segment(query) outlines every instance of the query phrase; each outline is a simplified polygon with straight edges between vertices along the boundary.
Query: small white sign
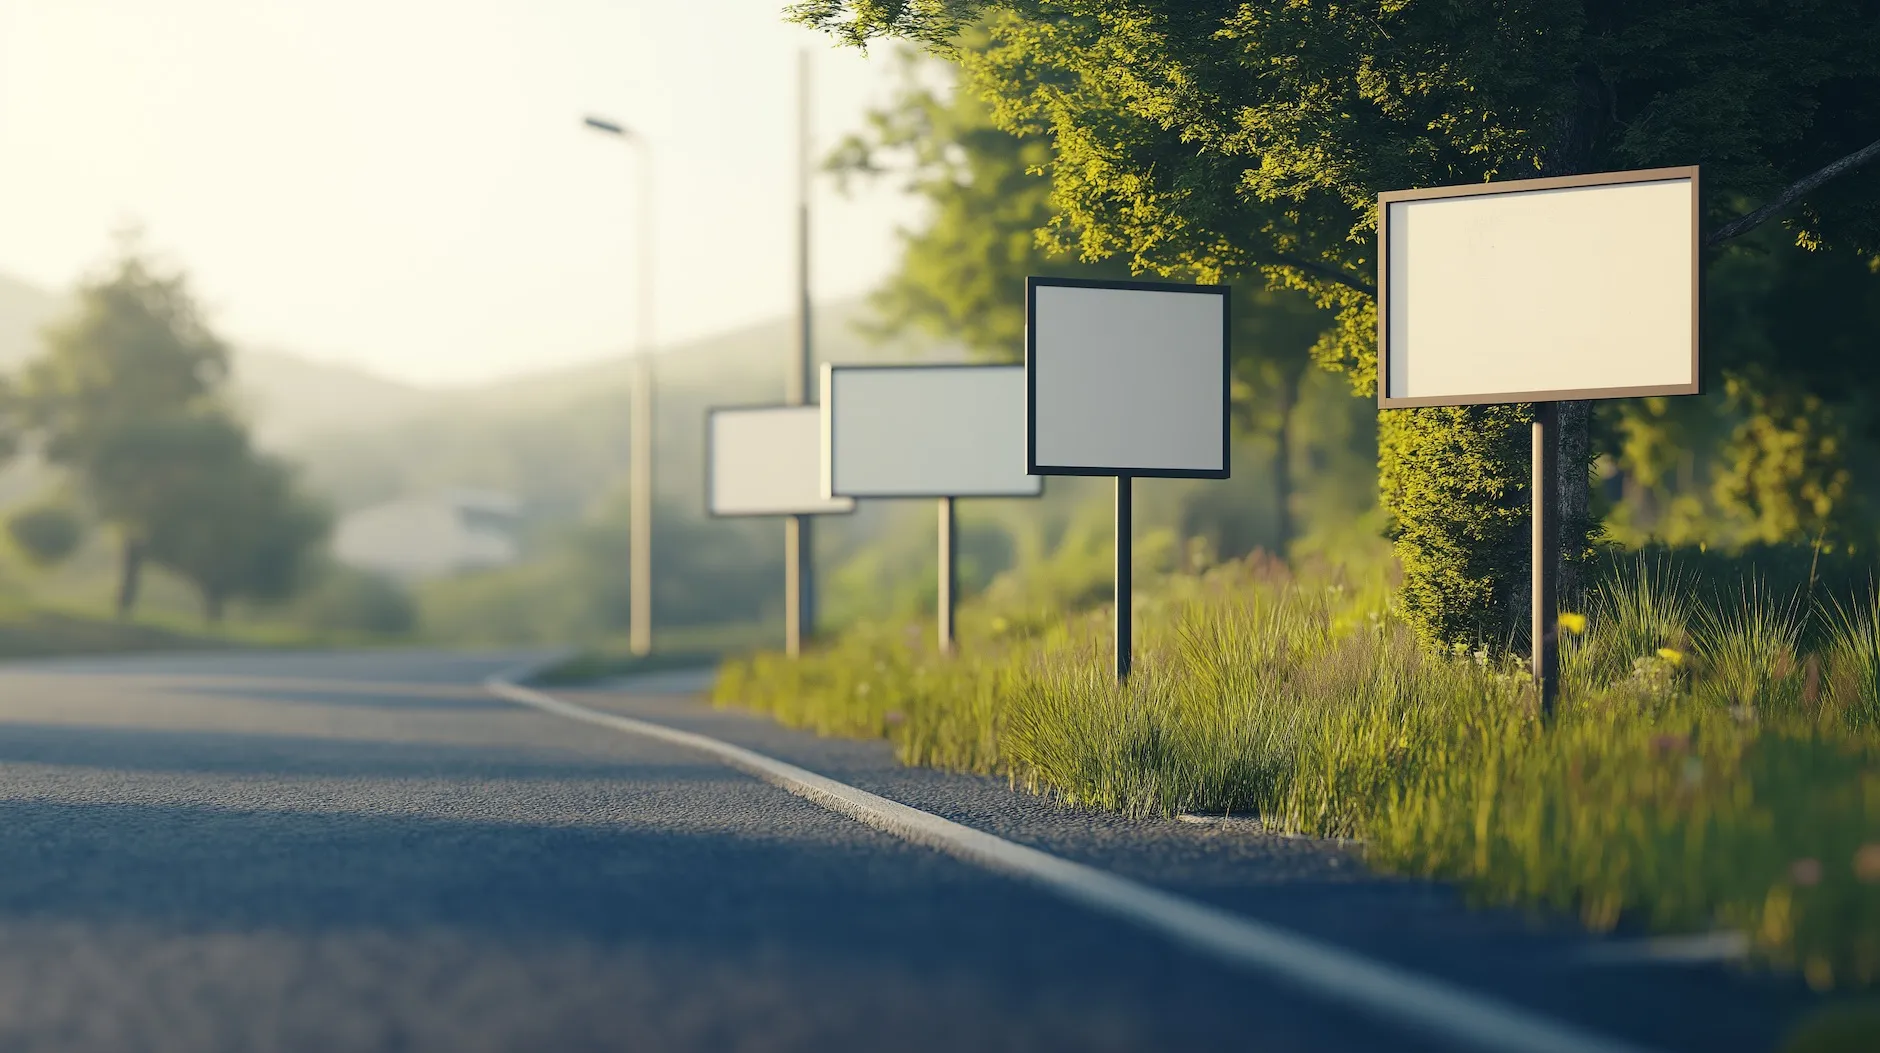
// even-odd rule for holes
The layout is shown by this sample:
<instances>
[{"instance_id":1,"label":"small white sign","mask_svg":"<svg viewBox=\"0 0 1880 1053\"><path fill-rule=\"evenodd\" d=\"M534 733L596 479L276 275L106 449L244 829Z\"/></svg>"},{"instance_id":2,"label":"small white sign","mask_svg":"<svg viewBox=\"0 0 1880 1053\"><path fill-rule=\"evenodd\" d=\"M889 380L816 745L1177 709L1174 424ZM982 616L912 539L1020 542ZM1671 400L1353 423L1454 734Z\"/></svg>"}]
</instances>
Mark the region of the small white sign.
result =
<instances>
[{"instance_id":1,"label":"small white sign","mask_svg":"<svg viewBox=\"0 0 1880 1053\"><path fill-rule=\"evenodd\" d=\"M1379 406L1455 405L1698 393L1699 301L1701 231L1696 167L1390 192L1380 196Z\"/></svg>"},{"instance_id":2,"label":"small white sign","mask_svg":"<svg viewBox=\"0 0 1880 1053\"><path fill-rule=\"evenodd\" d=\"M1226 479L1229 474L1228 304L1226 287L1137 282L1106 282L1030 277L1027 290L1028 471L1042 475L1124 475Z\"/></svg>"},{"instance_id":3,"label":"small white sign","mask_svg":"<svg viewBox=\"0 0 1880 1053\"><path fill-rule=\"evenodd\" d=\"M768 406L711 409L707 426L707 509L712 516L766 516L811 514L841 514L854 511L853 499L824 497L821 484L821 415L817 406Z\"/></svg>"},{"instance_id":4,"label":"small white sign","mask_svg":"<svg viewBox=\"0 0 1880 1053\"><path fill-rule=\"evenodd\" d=\"M824 479L826 494L856 497L1018 497L1040 495L1044 479L1026 473L1025 418L1025 369L1020 366L935 365L931 366L825 366L823 375Z\"/></svg>"}]
</instances>

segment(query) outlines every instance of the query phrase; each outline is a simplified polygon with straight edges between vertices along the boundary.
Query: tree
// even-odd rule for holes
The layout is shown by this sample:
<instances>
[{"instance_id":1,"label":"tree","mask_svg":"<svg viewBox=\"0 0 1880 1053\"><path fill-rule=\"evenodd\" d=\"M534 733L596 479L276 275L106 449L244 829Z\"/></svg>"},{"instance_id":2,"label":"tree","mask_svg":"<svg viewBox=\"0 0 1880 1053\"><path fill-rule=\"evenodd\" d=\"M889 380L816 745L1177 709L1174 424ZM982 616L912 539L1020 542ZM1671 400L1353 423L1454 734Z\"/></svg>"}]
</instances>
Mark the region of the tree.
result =
<instances>
[{"instance_id":1,"label":"tree","mask_svg":"<svg viewBox=\"0 0 1880 1053\"><path fill-rule=\"evenodd\" d=\"M1381 190L1674 164L1703 163L1713 246L1779 217L1802 245L1872 254L1880 247L1880 179L1869 165L1880 153L1880 19L1866 0L1548 0L1345 3L1324 0L1254 3L1202 0L808 0L791 8L793 17L858 43L902 35L958 56L970 88L986 100L999 128L1049 139L1053 239L1092 258L1121 254L1141 269L1206 278L1250 270L1309 293L1339 317L1315 348L1322 362L1347 372L1361 391L1375 385L1375 198ZM1507 638L1525 570L1501 528L1480 537L1485 562L1462 565L1420 547L1497 522L1505 528L1527 499L1526 457L1509 442L1483 453L1481 487L1445 488L1425 474L1446 471L1439 451L1506 427L1497 409L1392 412L1380 432L1380 475L1406 569L1406 612L1428 641L1442 644L1486 589L1499 597L1500 623L1479 625L1486 640ZM1589 494L1589 412L1570 404L1562 424L1563 552L1583 554L1594 529ZM989 34L985 48L959 48L962 33L975 26Z\"/></svg>"},{"instance_id":2,"label":"tree","mask_svg":"<svg viewBox=\"0 0 1880 1053\"><path fill-rule=\"evenodd\" d=\"M207 328L181 274L159 270L127 237L110 272L81 285L74 314L46 331L46 353L28 363L10 402L20 428L37 437L40 454L75 473L104 519L118 530L122 544L117 606L120 616L127 616L135 605L148 535L166 500L162 481L183 467L163 460L169 454L161 447L145 447L139 439L209 406L228 375L228 348Z\"/></svg>"},{"instance_id":3,"label":"tree","mask_svg":"<svg viewBox=\"0 0 1880 1053\"><path fill-rule=\"evenodd\" d=\"M148 493L151 514L144 524L144 545L148 558L191 582L200 594L206 621L220 622L230 599L278 600L290 595L302 580L307 562L330 528L328 513L294 492L292 471L281 461L252 452L241 425L218 413L168 419L137 431L136 442L143 450L135 457L106 456L106 462L131 469L120 481L123 492ZM152 474L151 465L162 465L163 472Z\"/></svg>"},{"instance_id":4,"label":"tree","mask_svg":"<svg viewBox=\"0 0 1880 1053\"><path fill-rule=\"evenodd\" d=\"M1127 259L1074 253L1049 235L1054 216L1050 181L1042 174L1051 152L1047 136L1012 133L996 126L985 101L971 90L938 90L936 64L903 52L902 87L887 106L870 112L868 132L847 138L828 163L844 180L900 175L907 191L928 201L932 216L919 231L903 231L900 267L872 297L883 337L915 331L963 342L976 356L993 361L1018 361L1022 356L1025 316L1022 284L1028 274L1127 278L1133 271ZM1234 287L1235 413L1241 429L1273 437L1276 446L1273 474L1278 514L1277 541L1282 551L1293 535L1291 418L1312 347L1329 319L1298 292L1270 289L1257 278ZM986 47L985 33L968 33L964 47Z\"/></svg>"}]
</instances>

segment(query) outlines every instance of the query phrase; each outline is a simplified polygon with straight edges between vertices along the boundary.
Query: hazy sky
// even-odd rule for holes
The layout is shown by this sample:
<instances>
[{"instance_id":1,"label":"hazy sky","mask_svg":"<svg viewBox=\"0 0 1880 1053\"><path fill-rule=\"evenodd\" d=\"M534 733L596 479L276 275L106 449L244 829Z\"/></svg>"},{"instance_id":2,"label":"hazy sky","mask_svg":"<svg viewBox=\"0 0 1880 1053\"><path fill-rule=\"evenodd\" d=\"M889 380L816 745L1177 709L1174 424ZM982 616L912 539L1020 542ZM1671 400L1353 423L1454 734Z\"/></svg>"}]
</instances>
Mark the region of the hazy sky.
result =
<instances>
[{"instance_id":1,"label":"hazy sky","mask_svg":"<svg viewBox=\"0 0 1880 1053\"><path fill-rule=\"evenodd\" d=\"M113 230L138 221L150 246L189 269L218 326L232 338L433 384L483 379L611 354L629 343L633 329L634 162L624 143L580 127L583 113L607 114L646 131L657 149L658 336L666 343L780 315L792 309L794 62L799 45L816 48L817 136L822 148L859 126L860 114L892 85L894 61L885 50L867 59L784 23L776 0L0 0L0 270L45 286L65 286L107 257ZM919 215L892 187L846 199L826 185L817 193L817 297L853 295L870 287L894 261L893 228Z\"/></svg>"}]
</instances>

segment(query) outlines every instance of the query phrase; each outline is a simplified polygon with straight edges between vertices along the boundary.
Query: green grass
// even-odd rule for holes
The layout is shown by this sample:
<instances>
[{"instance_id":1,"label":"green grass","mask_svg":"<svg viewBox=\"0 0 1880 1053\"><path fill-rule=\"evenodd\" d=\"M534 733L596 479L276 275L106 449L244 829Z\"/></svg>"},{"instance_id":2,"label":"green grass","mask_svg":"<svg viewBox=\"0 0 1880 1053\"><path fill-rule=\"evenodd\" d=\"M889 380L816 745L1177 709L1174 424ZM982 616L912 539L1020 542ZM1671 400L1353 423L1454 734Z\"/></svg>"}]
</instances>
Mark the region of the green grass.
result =
<instances>
[{"instance_id":1,"label":"green grass","mask_svg":"<svg viewBox=\"0 0 1880 1053\"><path fill-rule=\"evenodd\" d=\"M1109 612L1030 609L1004 592L965 611L960 657L937 655L926 624L858 627L797 662L765 653L725 664L714 697L826 734L889 738L905 763L1002 774L1016 785L1080 804L1143 815L1196 811L1253 815L1282 830L1361 838L1375 866L1460 880L1485 901L1535 903L1573 911L1596 929L1626 924L1681 931L1726 927L1746 932L1764 962L1800 969L1815 986L1861 987L1880 981L1880 602L1818 606L1749 581L1728 604L1701 603L1674 564L1641 560L1615 569L1588 599L1585 631L1568 639L1560 717L1543 728L1522 666L1489 653L1429 655L1416 647L1381 577L1298 576L1267 560L1164 576L1139 598L1137 673L1123 686L1109 676Z\"/></svg>"}]
</instances>

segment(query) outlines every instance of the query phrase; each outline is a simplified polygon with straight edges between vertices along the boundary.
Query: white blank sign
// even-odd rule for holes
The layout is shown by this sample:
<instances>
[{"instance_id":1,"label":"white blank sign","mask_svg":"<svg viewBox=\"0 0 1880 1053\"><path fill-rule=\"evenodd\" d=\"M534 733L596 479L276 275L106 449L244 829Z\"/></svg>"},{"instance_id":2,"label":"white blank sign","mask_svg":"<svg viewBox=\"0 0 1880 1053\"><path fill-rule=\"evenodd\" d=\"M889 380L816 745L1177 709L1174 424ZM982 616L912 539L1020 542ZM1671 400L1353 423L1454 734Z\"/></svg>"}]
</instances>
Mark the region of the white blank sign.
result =
<instances>
[{"instance_id":1,"label":"white blank sign","mask_svg":"<svg viewBox=\"0 0 1880 1053\"><path fill-rule=\"evenodd\" d=\"M708 511L714 516L758 516L847 513L854 510L854 501L846 498L831 499L823 496L821 482L821 415L817 406L772 406L764 407L715 409L708 414Z\"/></svg>"},{"instance_id":2,"label":"white blank sign","mask_svg":"<svg viewBox=\"0 0 1880 1053\"><path fill-rule=\"evenodd\" d=\"M1036 474L1161 476L1215 478L1228 477L1228 312L1226 287L1125 282L1105 283L1028 278L1027 361L1029 391L1028 469Z\"/></svg>"},{"instance_id":3,"label":"white blank sign","mask_svg":"<svg viewBox=\"0 0 1880 1053\"><path fill-rule=\"evenodd\" d=\"M1697 393L1699 234L1697 170L1686 168L1395 192L1380 195L1380 405L1445 405Z\"/></svg>"},{"instance_id":4,"label":"white blank sign","mask_svg":"<svg viewBox=\"0 0 1880 1053\"><path fill-rule=\"evenodd\" d=\"M939 366L824 366L823 394L825 494L859 497L966 497L1037 496L1044 480L1026 473L1025 422L1025 372L1022 366L943 365Z\"/></svg>"}]
</instances>

